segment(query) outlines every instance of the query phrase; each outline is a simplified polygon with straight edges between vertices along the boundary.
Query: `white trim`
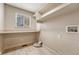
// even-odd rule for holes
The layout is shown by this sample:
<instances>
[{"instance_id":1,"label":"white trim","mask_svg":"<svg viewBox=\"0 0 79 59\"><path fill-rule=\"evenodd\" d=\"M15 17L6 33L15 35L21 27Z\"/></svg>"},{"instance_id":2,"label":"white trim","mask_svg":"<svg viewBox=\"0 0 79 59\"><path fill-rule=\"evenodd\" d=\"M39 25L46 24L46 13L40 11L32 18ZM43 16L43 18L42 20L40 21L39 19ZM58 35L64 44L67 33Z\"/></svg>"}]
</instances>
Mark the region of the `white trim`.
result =
<instances>
[{"instance_id":1,"label":"white trim","mask_svg":"<svg viewBox=\"0 0 79 59\"><path fill-rule=\"evenodd\" d=\"M33 17L29 16L29 26L31 29L32 22L32 18Z\"/></svg>"},{"instance_id":2,"label":"white trim","mask_svg":"<svg viewBox=\"0 0 79 59\"><path fill-rule=\"evenodd\" d=\"M66 54L62 52L64 51L56 51L54 48L53 50L45 45L43 43L43 46L47 49L53 54L55 51L55 55L64 55Z\"/></svg>"},{"instance_id":3,"label":"white trim","mask_svg":"<svg viewBox=\"0 0 79 59\"><path fill-rule=\"evenodd\" d=\"M53 54L54 54L54 51L56 55L59 55L59 53L54 50L51 49L45 45L42 45L47 49Z\"/></svg>"}]
</instances>

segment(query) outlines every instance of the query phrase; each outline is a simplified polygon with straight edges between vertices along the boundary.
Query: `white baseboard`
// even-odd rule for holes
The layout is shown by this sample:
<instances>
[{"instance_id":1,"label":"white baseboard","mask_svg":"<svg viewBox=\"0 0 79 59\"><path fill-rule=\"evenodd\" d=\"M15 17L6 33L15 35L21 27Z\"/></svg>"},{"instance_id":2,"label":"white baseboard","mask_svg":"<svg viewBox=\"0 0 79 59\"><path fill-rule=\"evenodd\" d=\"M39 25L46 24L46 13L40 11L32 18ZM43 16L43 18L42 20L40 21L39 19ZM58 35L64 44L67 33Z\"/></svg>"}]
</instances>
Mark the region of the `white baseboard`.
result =
<instances>
[{"instance_id":1,"label":"white baseboard","mask_svg":"<svg viewBox=\"0 0 79 59\"><path fill-rule=\"evenodd\" d=\"M51 49L45 45L43 45L45 48L49 50L52 54L58 55L60 54L56 51Z\"/></svg>"},{"instance_id":2,"label":"white baseboard","mask_svg":"<svg viewBox=\"0 0 79 59\"><path fill-rule=\"evenodd\" d=\"M56 55L63 55L64 53L63 52L59 50L60 51L57 51L48 47L44 44L42 45L49 50L53 55L54 51Z\"/></svg>"}]
</instances>

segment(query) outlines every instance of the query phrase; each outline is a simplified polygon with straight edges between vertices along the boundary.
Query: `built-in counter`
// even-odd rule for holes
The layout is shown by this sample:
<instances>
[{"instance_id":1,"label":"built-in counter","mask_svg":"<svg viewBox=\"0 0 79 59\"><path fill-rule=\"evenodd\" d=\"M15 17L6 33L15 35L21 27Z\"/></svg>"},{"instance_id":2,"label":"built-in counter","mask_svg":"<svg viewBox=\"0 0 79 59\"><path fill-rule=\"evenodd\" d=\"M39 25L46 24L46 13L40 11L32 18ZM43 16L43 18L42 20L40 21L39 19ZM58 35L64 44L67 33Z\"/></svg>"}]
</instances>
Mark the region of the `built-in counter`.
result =
<instances>
[{"instance_id":1,"label":"built-in counter","mask_svg":"<svg viewBox=\"0 0 79 59\"><path fill-rule=\"evenodd\" d=\"M33 44L34 42L38 41L38 33L41 31L0 31L0 52L4 52L4 50L5 50L16 47L20 46L25 45Z\"/></svg>"}]
</instances>

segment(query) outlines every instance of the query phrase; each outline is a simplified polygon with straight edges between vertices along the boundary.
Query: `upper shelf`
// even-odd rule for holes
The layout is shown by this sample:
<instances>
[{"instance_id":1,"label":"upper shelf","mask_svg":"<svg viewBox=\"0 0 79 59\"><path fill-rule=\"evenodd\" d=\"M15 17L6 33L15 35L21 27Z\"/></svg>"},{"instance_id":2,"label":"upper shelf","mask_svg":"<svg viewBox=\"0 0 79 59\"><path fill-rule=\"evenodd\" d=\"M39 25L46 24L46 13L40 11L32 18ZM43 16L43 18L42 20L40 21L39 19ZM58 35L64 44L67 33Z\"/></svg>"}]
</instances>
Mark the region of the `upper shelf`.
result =
<instances>
[{"instance_id":1,"label":"upper shelf","mask_svg":"<svg viewBox=\"0 0 79 59\"><path fill-rule=\"evenodd\" d=\"M40 16L37 20L38 22L42 22L46 20L47 20L52 17L52 18L63 15L70 13L74 11L78 11L79 9L79 4L75 3L77 4L71 3L72 4L68 3L64 3L66 4L61 4L58 6L47 12Z\"/></svg>"},{"instance_id":2,"label":"upper shelf","mask_svg":"<svg viewBox=\"0 0 79 59\"><path fill-rule=\"evenodd\" d=\"M62 4L63 3L49 3L47 4L38 10L38 12L39 12L43 15L45 13L49 11Z\"/></svg>"}]
</instances>

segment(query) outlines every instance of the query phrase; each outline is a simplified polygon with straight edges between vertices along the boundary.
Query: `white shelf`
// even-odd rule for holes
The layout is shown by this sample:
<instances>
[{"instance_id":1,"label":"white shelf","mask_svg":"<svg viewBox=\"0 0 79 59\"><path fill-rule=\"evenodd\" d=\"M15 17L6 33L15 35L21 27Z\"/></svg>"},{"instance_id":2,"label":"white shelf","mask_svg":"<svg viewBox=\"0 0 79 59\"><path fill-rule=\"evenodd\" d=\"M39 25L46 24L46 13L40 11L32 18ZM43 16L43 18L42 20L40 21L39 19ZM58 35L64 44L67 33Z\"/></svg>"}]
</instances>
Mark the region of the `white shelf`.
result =
<instances>
[{"instance_id":1,"label":"white shelf","mask_svg":"<svg viewBox=\"0 0 79 59\"><path fill-rule=\"evenodd\" d=\"M63 3L49 3L47 4L38 10L38 13L39 11L42 15L43 14L53 9L62 4Z\"/></svg>"},{"instance_id":2,"label":"white shelf","mask_svg":"<svg viewBox=\"0 0 79 59\"><path fill-rule=\"evenodd\" d=\"M39 22L43 22L47 20L52 17L52 18L63 15L70 13L74 11L78 11L79 9L79 4L73 4L75 3L69 4L71 3L64 3L66 4L62 4L53 9L48 12L47 12L44 14L38 19L36 20Z\"/></svg>"},{"instance_id":3,"label":"white shelf","mask_svg":"<svg viewBox=\"0 0 79 59\"><path fill-rule=\"evenodd\" d=\"M41 32L39 31L0 31L0 34L4 34L13 33L26 33L37 32Z\"/></svg>"}]
</instances>

